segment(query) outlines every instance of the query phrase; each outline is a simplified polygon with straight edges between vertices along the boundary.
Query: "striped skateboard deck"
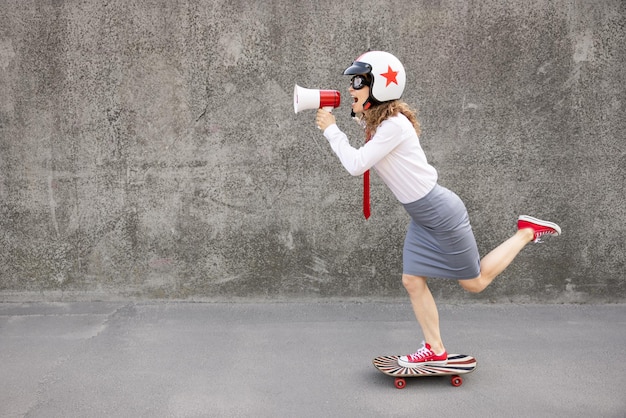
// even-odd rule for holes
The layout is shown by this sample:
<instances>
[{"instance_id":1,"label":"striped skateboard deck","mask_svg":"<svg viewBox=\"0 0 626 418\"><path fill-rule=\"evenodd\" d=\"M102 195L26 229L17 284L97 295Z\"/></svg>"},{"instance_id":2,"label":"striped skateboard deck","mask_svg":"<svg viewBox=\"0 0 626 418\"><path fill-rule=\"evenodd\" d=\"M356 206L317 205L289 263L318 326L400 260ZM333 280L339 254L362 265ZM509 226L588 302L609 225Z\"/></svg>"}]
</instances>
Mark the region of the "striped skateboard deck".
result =
<instances>
[{"instance_id":1,"label":"striped skateboard deck","mask_svg":"<svg viewBox=\"0 0 626 418\"><path fill-rule=\"evenodd\" d=\"M449 354L446 366L432 365L426 365L415 368L409 368L403 367L398 364L398 356L384 356L376 357L373 361L374 366L383 373L390 376L395 377L395 387L402 390L406 385L405 378L414 377L443 376L451 376L451 384L454 386L462 386L463 380L460 374L466 374L476 370L477 362L474 357L462 354Z\"/></svg>"}]
</instances>

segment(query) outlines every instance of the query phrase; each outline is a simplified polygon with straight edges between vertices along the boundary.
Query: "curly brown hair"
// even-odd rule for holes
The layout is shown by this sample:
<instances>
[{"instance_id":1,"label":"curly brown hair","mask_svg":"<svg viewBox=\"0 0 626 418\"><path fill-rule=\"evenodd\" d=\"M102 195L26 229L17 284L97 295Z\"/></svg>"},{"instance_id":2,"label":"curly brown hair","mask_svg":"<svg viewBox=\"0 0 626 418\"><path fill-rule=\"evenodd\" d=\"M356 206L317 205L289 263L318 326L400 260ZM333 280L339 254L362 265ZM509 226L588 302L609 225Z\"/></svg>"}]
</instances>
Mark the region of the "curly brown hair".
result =
<instances>
[{"instance_id":1,"label":"curly brown hair","mask_svg":"<svg viewBox=\"0 0 626 418\"><path fill-rule=\"evenodd\" d=\"M409 119L413 125L418 136L421 132L420 124L416 115L417 112L411 108L408 104L400 100L395 100L393 101L385 102L379 105L373 107L363 114L362 121L365 122L365 128L367 133L373 136L377 128L382 122L388 118L401 113Z\"/></svg>"}]
</instances>

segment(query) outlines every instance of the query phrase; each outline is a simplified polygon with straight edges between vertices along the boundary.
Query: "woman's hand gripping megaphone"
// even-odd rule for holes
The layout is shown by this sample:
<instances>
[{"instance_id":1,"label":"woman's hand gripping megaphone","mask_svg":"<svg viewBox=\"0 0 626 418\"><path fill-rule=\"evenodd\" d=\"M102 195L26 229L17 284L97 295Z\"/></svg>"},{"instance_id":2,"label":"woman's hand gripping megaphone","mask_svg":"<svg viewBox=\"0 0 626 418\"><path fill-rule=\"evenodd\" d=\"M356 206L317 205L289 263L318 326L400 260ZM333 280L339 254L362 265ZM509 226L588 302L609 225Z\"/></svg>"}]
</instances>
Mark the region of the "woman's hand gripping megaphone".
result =
<instances>
[{"instance_id":1,"label":"woman's hand gripping megaphone","mask_svg":"<svg viewBox=\"0 0 626 418\"><path fill-rule=\"evenodd\" d=\"M336 120L334 116L330 111L325 108L321 108L317 110L316 119L316 124L319 129L323 131L330 126L336 123Z\"/></svg>"}]
</instances>

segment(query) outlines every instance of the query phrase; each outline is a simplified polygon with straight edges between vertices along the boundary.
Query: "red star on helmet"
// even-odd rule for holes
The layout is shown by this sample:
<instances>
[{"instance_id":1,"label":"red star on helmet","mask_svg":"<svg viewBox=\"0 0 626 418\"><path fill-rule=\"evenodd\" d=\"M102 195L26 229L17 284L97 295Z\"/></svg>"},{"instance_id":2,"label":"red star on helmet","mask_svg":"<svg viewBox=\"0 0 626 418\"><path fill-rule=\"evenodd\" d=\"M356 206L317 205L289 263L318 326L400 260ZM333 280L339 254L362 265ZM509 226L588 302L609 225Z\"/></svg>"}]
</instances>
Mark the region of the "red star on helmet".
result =
<instances>
[{"instance_id":1,"label":"red star on helmet","mask_svg":"<svg viewBox=\"0 0 626 418\"><path fill-rule=\"evenodd\" d=\"M387 73L383 73L380 75L384 77L387 79L386 83L386 87L393 82L397 85L398 85L398 83L396 77L398 73L398 71L393 71L391 67L388 64L388 69Z\"/></svg>"}]
</instances>

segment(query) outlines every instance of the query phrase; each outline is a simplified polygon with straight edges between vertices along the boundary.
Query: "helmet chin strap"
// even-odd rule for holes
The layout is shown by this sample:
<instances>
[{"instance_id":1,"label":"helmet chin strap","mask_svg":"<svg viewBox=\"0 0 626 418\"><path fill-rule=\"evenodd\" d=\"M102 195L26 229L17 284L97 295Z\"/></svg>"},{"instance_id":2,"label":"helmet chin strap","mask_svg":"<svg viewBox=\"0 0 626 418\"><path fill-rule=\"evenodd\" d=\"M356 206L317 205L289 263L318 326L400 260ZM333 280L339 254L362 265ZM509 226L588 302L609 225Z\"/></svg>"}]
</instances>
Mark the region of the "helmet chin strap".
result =
<instances>
[{"instance_id":1,"label":"helmet chin strap","mask_svg":"<svg viewBox=\"0 0 626 418\"><path fill-rule=\"evenodd\" d=\"M369 98L364 102L363 106L363 110L367 110L367 109L371 108L372 104L370 100L370 98ZM356 112L355 114L354 110L351 110L351 117L354 118L356 117Z\"/></svg>"},{"instance_id":2,"label":"helmet chin strap","mask_svg":"<svg viewBox=\"0 0 626 418\"><path fill-rule=\"evenodd\" d=\"M370 91L370 95L368 98L365 102L363 106L364 106L364 110L370 109L372 107L377 106L383 103L375 99L371 94L371 92Z\"/></svg>"}]
</instances>

